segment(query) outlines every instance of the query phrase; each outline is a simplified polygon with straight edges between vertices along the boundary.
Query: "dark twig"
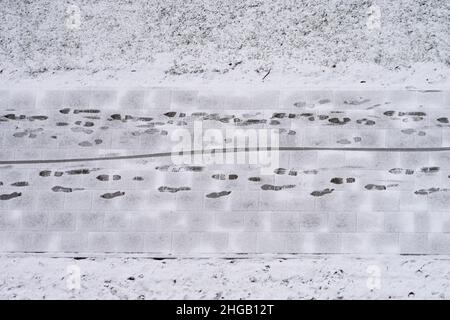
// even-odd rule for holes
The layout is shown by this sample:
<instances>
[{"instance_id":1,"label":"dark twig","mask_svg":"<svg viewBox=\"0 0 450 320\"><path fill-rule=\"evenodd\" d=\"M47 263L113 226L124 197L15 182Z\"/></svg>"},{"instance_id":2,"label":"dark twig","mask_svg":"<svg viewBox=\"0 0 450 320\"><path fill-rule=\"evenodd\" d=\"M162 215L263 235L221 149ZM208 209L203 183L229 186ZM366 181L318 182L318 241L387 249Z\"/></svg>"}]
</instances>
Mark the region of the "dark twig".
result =
<instances>
[{"instance_id":1,"label":"dark twig","mask_svg":"<svg viewBox=\"0 0 450 320\"><path fill-rule=\"evenodd\" d=\"M270 68L268 71L262 79L262 81L264 81L266 77L270 74L271 70Z\"/></svg>"}]
</instances>

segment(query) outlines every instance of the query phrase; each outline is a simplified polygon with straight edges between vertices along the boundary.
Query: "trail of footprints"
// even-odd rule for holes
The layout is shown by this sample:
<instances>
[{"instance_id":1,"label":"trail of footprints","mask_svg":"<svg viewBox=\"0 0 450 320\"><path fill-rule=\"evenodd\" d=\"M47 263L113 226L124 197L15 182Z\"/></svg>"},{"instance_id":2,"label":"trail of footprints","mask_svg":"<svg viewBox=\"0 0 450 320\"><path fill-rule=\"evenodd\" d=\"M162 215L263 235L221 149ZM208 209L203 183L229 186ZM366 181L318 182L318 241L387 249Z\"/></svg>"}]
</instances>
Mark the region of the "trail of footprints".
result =
<instances>
[{"instance_id":1,"label":"trail of footprints","mask_svg":"<svg viewBox=\"0 0 450 320\"><path fill-rule=\"evenodd\" d=\"M146 135L167 136L169 126L182 127L195 120L213 121L219 124L231 124L244 127L262 125L280 127L280 133L293 136L298 133L294 130L281 128L285 120L315 123L326 126L339 126L344 127L352 124L371 127L387 121L406 123L430 122L429 126L450 127L449 118L442 116L432 119L423 111L379 111L375 108L385 107L391 103L373 105L365 109L374 111L366 117L352 117L351 112L337 111L324 111L320 112L304 110L309 107L313 109L316 105L307 105L306 102L299 101L292 104L300 112L273 112L268 118L261 112L244 113L240 115L204 112L194 112L190 113L173 111L151 116L139 116L117 113L106 114L99 109L91 108L61 108L55 117L37 114L28 115L11 111L0 116L0 126L12 125L15 131L12 136L16 138L33 140L51 130L50 139L58 140L68 132L77 134L79 147L87 148L102 145L104 141L100 138L90 139L85 138L96 133L118 128L130 129L131 136L136 137ZM293 183L278 185L262 183L262 178L257 176L247 176L248 183L257 184L263 192L283 192L297 188L296 179L303 175L316 175L320 171L315 169L306 170L279 168L273 172L277 175L284 175L292 177ZM102 169L98 168L60 171L43 170L38 173L41 178L86 175L96 174L95 179L100 183L121 181L125 177L95 172ZM314 197L324 197L331 193L338 187L345 191L345 186L357 182L355 177L330 177L329 184L318 190L311 190L310 195ZM406 168L393 168L388 170L388 174L409 176L422 174L431 175L440 171L439 167L425 167L420 169ZM156 171L173 173L182 172L204 173L203 166L186 166L164 165L155 168ZM394 183L379 184L375 182L363 185L363 190L375 192L388 190L399 186ZM156 189L163 193L189 192L192 188L184 186L161 186ZM209 177L217 181L232 181L241 178L235 173L216 173ZM85 190L84 188L60 185L54 185L50 191L57 193L69 193ZM7 183L0 180L0 187L7 186L18 188L23 192L31 185L26 181L18 181ZM425 131L416 128L415 123L413 128L406 128L399 131L405 135L416 135L421 138L426 135ZM437 187L426 189L420 189L413 192L418 195L427 195L438 192L446 192L450 189ZM206 198L215 199L229 196L233 190L219 190L205 195ZM104 199L111 200L126 196L125 192L114 190L99 196ZM345 145L361 143L362 137L357 136L350 138L338 139L336 143ZM7 201L22 196L22 192L2 193L0 188L0 200ZM370 102L369 98L360 100L347 100L343 104L352 105L360 105ZM128 178L135 183L145 183L145 178L138 176ZM330 99L319 99L317 105L325 105L330 103ZM54 127L48 124L54 121Z\"/></svg>"},{"instance_id":2,"label":"trail of footprints","mask_svg":"<svg viewBox=\"0 0 450 320\"><path fill-rule=\"evenodd\" d=\"M168 136L170 127L186 127L195 120L216 122L218 126L225 124L231 124L244 127L262 125L278 127L281 135L294 136L298 133L294 130L283 128L285 121L314 122L320 125L329 126L346 126L350 124L366 127L376 126L379 122L383 125L386 121L406 123L413 123L422 122L424 127L450 127L448 117L438 116L433 119L428 119L428 115L421 111L411 111L407 112L390 110L386 111L374 109L371 115L352 117L352 111L328 111L274 112L270 115L259 112L236 114L229 114L202 112L193 112L189 113L174 111L149 116L114 113L107 113L98 109L79 109L63 108L57 111L57 116L37 115L30 115L15 113L0 114L0 126L12 124L10 129L14 129L13 137L23 139L30 139L31 142L41 135L51 132L49 138L55 140L60 140L69 133L74 133L79 147L86 148L104 145L104 140L98 137L90 139L86 138L95 134L105 132L112 129L128 129L132 137L138 137L144 135L160 136L161 137ZM428 134L423 130L417 129L415 123L413 128L406 128L401 130L401 134L423 137ZM341 138L334 142L343 145L362 143L363 137L359 136L348 138ZM303 109L302 103L294 103L295 107ZM355 101L347 104L357 104L361 101Z\"/></svg>"},{"instance_id":3,"label":"trail of footprints","mask_svg":"<svg viewBox=\"0 0 450 320\"><path fill-rule=\"evenodd\" d=\"M254 184L258 184L261 190L267 192L281 192L297 188L296 179L302 179L300 175L317 175L320 170L301 170L294 168L278 168L274 170L274 175L284 175L292 178L292 183L277 185L261 182L264 180L259 176L247 176L247 183ZM70 176L77 176L94 175L98 183L115 182L123 180L121 175L115 174L95 173L102 170L101 168L83 168L79 169L73 169L64 171L60 170L43 170L38 173L39 177L43 179L54 177L62 180L65 175ZM323 189L311 190L310 195L313 197L323 197L334 192L338 185L341 191L345 191L345 185L353 184L358 180L354 177L335 177L330 177L328 185L324 185ZM416 169L406 168L393 168L387 171L390 175L418 175L418 179L422 175L432 175L440 172L440 168L435 166ZM153 168L158 171L175 173L180 172L192 172L198 174L204 173L204 167L200 166L186 166L164 165ZM370 191L384 191L398 187L399 183L388 183L384 184L376 183L368 183L363 186L363 190ZM157 187L157 191L163 193L168 193L189 192L193 188L185 186L168 186L165 185ZM218 181L235 181L239 179L239 175L232 173L214 173L209 176L210 179ZM69 193L86 190L85 188L61 185L57 184L50 188L51 191L57 193ZM417 195L427 195L438 192L448 192L450 189L439 187L432 187L427 189L420 189L413 192ZM229 196L233 190L220 190L205 194L205 198L215 199ZM100 197L107 200L112 200L126 195L125 191L116 190L102 194ZM1 193L0 188L0 201L6 201L11 200L22 196L22 192ZM8 186L25 190L31 184L27 181L16 181L8 184ZM127 177L130 181L137 183L143 183L144 188L146 180L141 176ZM4 181L0 181L0 187L5 185Z\"/></svg>"}]
</instances>

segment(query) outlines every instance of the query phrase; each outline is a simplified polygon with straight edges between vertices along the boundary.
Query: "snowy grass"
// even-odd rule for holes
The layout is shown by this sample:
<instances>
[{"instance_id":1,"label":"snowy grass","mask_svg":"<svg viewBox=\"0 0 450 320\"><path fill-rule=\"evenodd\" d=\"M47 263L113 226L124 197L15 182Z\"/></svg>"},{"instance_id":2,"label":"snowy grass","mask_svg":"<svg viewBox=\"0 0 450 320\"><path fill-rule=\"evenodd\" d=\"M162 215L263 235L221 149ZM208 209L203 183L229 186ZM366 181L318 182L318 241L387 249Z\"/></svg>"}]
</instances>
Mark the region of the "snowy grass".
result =
<instances>
[{"instance_id":1,"label":"snowy grass","mask_svg":"<svg viewBox=\"0 0 450 320\"><path fill-rule=\"evenodd\" d=\"M445 83L449 78L450 62L450 3L444 0L420 1L413 0L391 1L363 1L359 0L307 1L279 0L274 1L240 0L223 1L203 0L176 1L158 0L148 1L140 0L124 1L91 0L62 1L36 0L27 2L4 0L0 9L2 24L0 35L0 83L4 85L26 80L37 82L92 84L108 82L118 85L131 82L138 85L149 85L172 83L185 84L191 80L195 83L249 82L254 83L271 82L279 84L319 84L348 82L365 85L399 83L409 79L411 83L421 85ZM374 2L380 9L380 29L368 29L367 24L371 18L367 10ZM65 26L74 15L66 12L69 4L76 4L80 12L80 26L72 29Z\"/></svg>"}]
</instances>

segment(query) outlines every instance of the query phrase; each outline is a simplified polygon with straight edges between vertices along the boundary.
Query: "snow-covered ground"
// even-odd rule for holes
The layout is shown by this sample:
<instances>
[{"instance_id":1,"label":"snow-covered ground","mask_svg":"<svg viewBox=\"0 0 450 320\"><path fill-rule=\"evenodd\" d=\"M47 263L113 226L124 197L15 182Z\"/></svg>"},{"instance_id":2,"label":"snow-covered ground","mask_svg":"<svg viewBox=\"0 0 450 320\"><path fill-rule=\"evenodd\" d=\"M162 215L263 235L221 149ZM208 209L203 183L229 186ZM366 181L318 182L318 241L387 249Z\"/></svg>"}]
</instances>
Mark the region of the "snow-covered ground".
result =
<instances>
[{"instance_id":1,"label":"snow-covered ground","mask_svg":"<svg viewBox=\"0 0 450 320\"><path fill-rule=\"evenodd\" d=\"M239 0L226 1L194 0L180 2L175 0L133 1L86 0L64 1L39 0L33 1L0 0L0 88L107 86L112 87L132 86L223 87L244 87L371 88L450 88L450 2L446 0L364 1L360 0L308 1L280 0L273 1ZM348 299L352 298L375 299L449 298L450 264L446 257L420 256L368 256L310 255L281 259L277 257L252 257L244 259L171 259L157 260L139 257L101 257L78 260L45 256L8 256L0 257L0 299L81 299L141 299L207 298L214 299ZM67 267L79 265L81 274L81 289L69 290L67 286ZM380 28L370 29L366 24L374 19L367 11L373 3L380 8ZM79 9L81 19L78 27L67 27L74 14L66 10L74 3Z\"/></svg>"},{"instance_id":2,"label":"snow-covered ground","mask_svg":"<svg viewBox=\"0 0 450 320\"><path fill-rule=\"evenodd\" d=\"M35 257L29 256L0 258L0 267L2 274L0 280L0 299L448 299L450 295L450 274L448 258L428 256L372 256L307 255L285 259L274 257L266 257L243 259L219 259L215 258L195 259L166 259L102 257L79 260L68 258ZM75 269L80 271L80 289L73 285L77 280Z\"/></svg>"},{"instance_id":3,"label":"snow-covered ground","mask_svg":"<svg viewBox=\"0 0 450 320\"><path fill-rule=\"evenodd\" d=\"M177 1L173 0L91 1L87 0L63 1L38 0L25 2L10 0L2 0L0 10L0 85L57 86L91 85L96 86L162 86L166 85L187 86L234 86L238 85L339 87L343 86L374 87L448 87L450 62L450 3L445 0L418 1L412 0L393 1L389 0L363 1L359 0L305 1L279 0L235 0L225 1L201 0Z\"/></svg>"}]
</instances>

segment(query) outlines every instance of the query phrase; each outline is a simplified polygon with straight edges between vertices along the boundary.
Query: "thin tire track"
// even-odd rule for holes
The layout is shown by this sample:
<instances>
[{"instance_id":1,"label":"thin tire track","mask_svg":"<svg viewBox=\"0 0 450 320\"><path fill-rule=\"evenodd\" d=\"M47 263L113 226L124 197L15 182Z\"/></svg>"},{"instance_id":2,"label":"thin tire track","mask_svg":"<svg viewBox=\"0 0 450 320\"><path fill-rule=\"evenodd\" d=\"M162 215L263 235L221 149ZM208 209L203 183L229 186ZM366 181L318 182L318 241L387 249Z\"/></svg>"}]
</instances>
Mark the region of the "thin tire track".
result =
<instances>
[{"instance_id":1,"label":"thin tire track","mask_svg":"<svg viewBox=\"0 0 450 320\"><path fill-rule=\"evenodd\" d=\"M155 158L173 156L177 156L201 154L229 153L248 152L273 151L354 151L377 152L439 152L450 151L450 147L439 147L417 148L367 148L345 147L275 147L277 148L268 147L266 148L224 148L201 150L194 150L182 152L168 152L145 154L141 154L121 156L110 156L102 157L80 158L52 159L37 160L39 159L23 160L12 160L0 161L0 165L33 164L43 164L60 163L81 162L102 161L125 160Z\"/></svg>"}]
</instances>

